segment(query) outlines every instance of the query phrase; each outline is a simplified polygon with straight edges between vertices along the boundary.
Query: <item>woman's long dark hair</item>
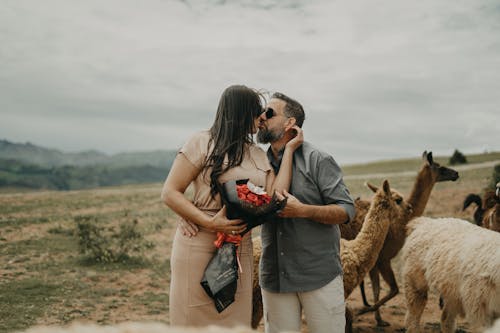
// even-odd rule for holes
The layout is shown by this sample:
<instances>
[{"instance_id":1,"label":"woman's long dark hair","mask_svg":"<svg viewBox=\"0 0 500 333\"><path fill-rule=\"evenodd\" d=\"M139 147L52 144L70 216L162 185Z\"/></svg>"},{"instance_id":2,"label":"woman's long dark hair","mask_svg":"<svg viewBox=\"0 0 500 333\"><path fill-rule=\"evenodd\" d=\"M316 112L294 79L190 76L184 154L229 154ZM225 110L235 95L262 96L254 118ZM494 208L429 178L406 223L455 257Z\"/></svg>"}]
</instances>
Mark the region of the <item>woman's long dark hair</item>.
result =
<instances>
[{"instance_id":1,"label":"woman's long dark hair","mask_svg":"<svg viewBox=\"0 0 500 333\"><path fill-rule=\"evenodd\" d=\"M251 135L255 125L255 118L259 116L262 111L261 95L254 90L242 85L234 85L225 89L220 99L215 120L210 130L210 139L208 144L208 148L213 147L212 151L206 159L204 166L206 170L211 167L210 180L211 194L214 198L220 186L218 179L219 176L231 168L241 164L245 153L245 147L249 144L253 143L253 139ZM224 159L227 154L228 160L228 164L223 166Z\"/></svg>"}]
</instances>

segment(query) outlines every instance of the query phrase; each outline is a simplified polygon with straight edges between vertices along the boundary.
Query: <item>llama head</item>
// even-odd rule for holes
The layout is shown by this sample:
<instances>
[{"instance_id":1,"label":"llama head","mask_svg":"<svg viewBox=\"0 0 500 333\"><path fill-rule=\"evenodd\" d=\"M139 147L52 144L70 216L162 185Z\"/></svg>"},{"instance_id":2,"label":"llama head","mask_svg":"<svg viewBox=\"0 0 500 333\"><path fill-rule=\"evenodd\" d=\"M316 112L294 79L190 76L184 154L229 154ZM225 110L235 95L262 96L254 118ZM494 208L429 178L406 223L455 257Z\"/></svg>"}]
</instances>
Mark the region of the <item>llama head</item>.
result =
<instances>
[{"instance_id":1,"label":"llama head","mask_svg":"<svg viewBox=\"0 0 500 333\"><path fill-rule=\"evenodd\" d=\"M487 210L493 207L498 203L499 203L499 196L497 195L498 191L497 189L497 192L494 192L490 190L489 190L484 193L483 198L482 206L483 210Z\"/></svg>"},{"instance_id":2,"label":"llama head","mask_svg":"<svg viewBox=\"0 0 500 333\"><path fill-rule=\"evenodd\" d=\"M423 162L422 168L421 172L425 172L425 173L433 182L452 181L456 181L459 177L458 172L450 168L442 166L438 163L433 160L432 152L424 151L422 156Z\"/></svg>"},{"instance_id":3,"label":"llama head","mask_svg":"<svg viewBox=\"0 0 500 333\"><path fill-rule=\"evenodd\" d=\"M402 195L398 192L391 189L388 181L385 179L381 189L371 184L367 183L367 185L375 194L372 200L370 210L372 214L383 215L392 223L398 222L401 223L406 223L410 218L413 211L411 206L412 205L405 201Z\"/></svg>"},{"instance_id":4,"label":"llama head","mask_svg":"<svg viewBox=\"0 0 500 333\"><path fill-rule=\"evenodd\" d=\"M496 190L494 193L491 199L490 207L486 208L485 217L488 221L486 223L489 229L500 232L500 182L496 184Z\"/></svg>"}]
</instances>

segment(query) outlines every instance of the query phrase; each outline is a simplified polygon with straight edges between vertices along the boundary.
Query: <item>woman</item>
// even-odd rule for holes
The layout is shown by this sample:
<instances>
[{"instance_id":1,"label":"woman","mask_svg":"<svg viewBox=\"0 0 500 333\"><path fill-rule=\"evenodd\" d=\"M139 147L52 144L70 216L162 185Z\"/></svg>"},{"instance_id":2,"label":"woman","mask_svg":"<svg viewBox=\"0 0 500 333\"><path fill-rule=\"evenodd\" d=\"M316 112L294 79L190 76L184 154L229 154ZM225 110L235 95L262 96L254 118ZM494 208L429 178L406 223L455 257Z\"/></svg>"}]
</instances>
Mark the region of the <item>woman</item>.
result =
<instances>
[{"instance_id":1,"label":"woman","mask_svg":"<svg viewBox=\"0 0 500 333\"><path fill-rule=\"evenodd\" d=\"M250 327L252 302L252 254L251 233L246 233L240 245L239 252L242 269L240 274L234 303L218 314L213 302L200 285L205 268L216 251L215 245L216 233L237 234L243 232L246 226L242 220L231 220L227 219L217 190L220 184L232 180L249 178L252 183L266 188L268 193L288 189L290 184L293 152L303 141L301 129L294 128L298 133L297 137L286 146L279 175L275 176L264 151L254 144L252 134L256 133L259 123L259 117L262 112L261 97L256 91L244 86L231 86L224 91L220 99L215 120L210 130L198 133L191 137L180 150L172 166L163 188L162 199L180 217L197 225L199 230L195 237L185 236L178 228L173 241L171 263L170 306L170 325L195 326L217 325L224 326L246 325ZM192 182L194 191L193 200L189 201L184 195L185 190Z\"/></svg>"}]
</instances>

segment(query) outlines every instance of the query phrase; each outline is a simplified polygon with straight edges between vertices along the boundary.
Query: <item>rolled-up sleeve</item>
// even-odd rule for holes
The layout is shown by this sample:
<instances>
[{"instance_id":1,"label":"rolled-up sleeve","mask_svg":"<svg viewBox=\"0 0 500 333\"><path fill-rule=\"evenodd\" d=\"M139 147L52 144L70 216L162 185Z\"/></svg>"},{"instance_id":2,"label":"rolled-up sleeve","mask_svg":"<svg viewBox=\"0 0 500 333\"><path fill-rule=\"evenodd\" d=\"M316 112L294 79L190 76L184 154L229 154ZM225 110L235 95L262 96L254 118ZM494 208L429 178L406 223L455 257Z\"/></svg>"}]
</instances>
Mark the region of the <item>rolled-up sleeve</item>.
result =
<instances>
[{"instance_id":1,"label":"rolled-up sleeve","mask_svg":"<svg viewBox=\"0 0 500 333\"><path fill-rule=\"evenodd\" d=\"M352 220L355 214L354 202L350 195L349 191L344 182L341 169L332 156L324 156L317 165L317 183L321 193L325 205L326 204L335 204L343 208L346 212L349 218L349 221Z\"/></svg>"}]
</instances>

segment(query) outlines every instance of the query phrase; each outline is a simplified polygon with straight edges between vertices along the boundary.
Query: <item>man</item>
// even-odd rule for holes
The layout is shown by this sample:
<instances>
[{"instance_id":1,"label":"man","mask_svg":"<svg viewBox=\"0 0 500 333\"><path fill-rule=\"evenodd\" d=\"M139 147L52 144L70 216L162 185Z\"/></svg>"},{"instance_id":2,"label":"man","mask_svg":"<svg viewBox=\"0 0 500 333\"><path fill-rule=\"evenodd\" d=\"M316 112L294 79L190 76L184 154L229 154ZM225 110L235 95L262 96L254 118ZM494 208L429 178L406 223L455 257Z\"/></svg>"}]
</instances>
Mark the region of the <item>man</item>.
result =
<instances>
[{"instance_id":1,"label":"man","mask_svg":"<svg viewBox=\"0 0 500 333\"><path fill-rule=\"evenodd\" d=\"M272 333L284 331L300 331L302 310L303 308L310 333L345 332L345 307L341 264L340 259L340 233L338 224L347 223L355 214L353 202L343 181L340 168L331 156L305 142L294 153L292 181L289 192L282 193L287 197L287 205L280 214L281 217L262 225L261 234L263 251L260 264L260 283L262 291L264 309L265 333ZM257 140L261 143L271 143L267 155L276 173L279 169L283 150L286 143L294 137L293 125L302 126L305 117L303 107L296 101L281 93L274 93L262 115Z\"/></svg>"}]
</instances>

